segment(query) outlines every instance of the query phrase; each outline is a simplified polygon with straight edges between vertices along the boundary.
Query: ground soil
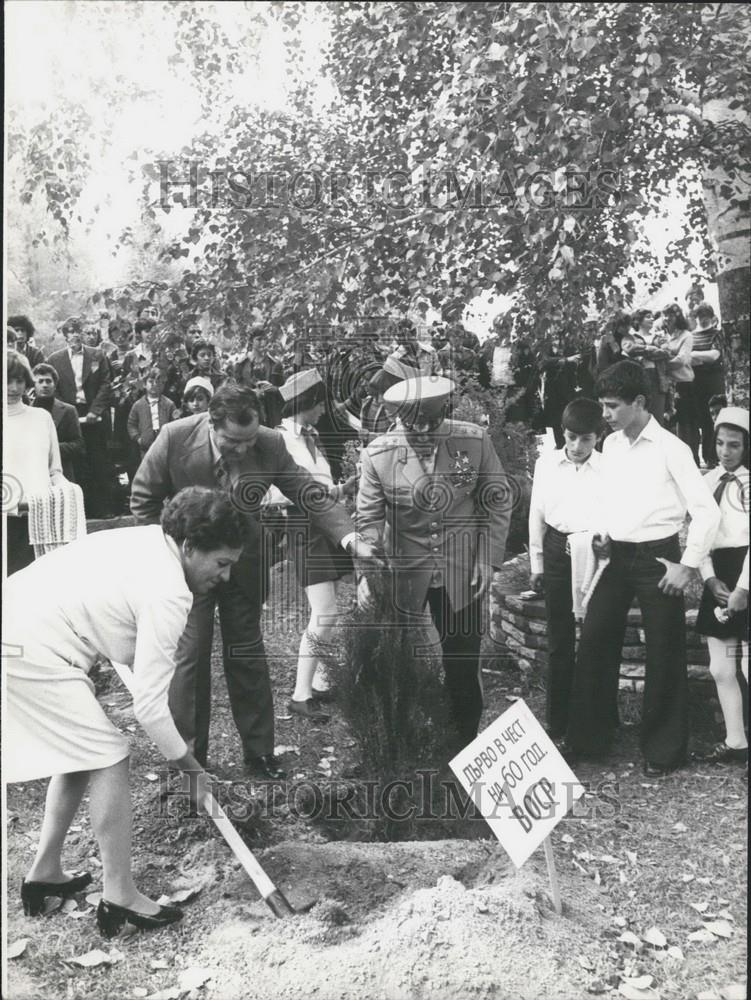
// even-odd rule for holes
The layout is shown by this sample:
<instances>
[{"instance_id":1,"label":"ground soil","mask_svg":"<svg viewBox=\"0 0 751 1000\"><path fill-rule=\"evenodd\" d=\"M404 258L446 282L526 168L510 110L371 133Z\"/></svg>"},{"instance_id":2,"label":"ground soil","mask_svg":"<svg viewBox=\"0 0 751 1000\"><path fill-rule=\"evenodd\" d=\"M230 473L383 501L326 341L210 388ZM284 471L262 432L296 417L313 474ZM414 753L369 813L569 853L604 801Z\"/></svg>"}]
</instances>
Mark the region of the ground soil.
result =
<instances>
[{"instance_id":1,"label":"ground soil","mask_svg":"<svg viewBox=\"0 0 751 1000\"><path fill-rule=\"evenodd\" d=\"M565 912L559 917L553 912L545 862L540 852L517 872L481 820L458 819L416 827L419 839L402 843L360 842L361 827L346 820L311 821L307 806L310 787L346 776L358 762L356 743L334 706L331 723L314 728L286 711L303 617L295 613L296 591L292 575L277 569L265 620L277 715L277 741L293 785L270 793L246 780L216 648L210 768L222 783L217 790L247 842L294 905L313 909L282 922L273 918L208 818L191 818L182 800L159 801L161 764L153 747L134 723L129 698L116 679L105 676L101 698L114 721L133 736L132 783L135 814L134 868L141 888L155 895L189 887L200 891L184 904L185 918L176 928L104 942L96 931L93 907L81 895L76 909L36 919L24 918L17 891L32 855L42 817L44 782L8 788L8 942L29 939L22 956L9 960L8 998L104 1000L111 997L316 998L323 1000L455 1000L472 997L569 1000L590 995L628 995L629 980L652 976L650 997L694 998L703 991L721 997L728 985L746 982L746 771L737 767L710 767L694 763L666 779L649 781L641 774L637 725L624 725L608 763L581 765L576 773L589 792L552 834ZM524 681L504 652L485 644L486 724L521 694L540 718L544 715L544 692L533 676ZM698 684L691 692L692 746L704 746L721 737L711 686ZM69 870L91 869L100 888L97 849L85 811L76 818L65 855ZM728 922L731 936L697 944L687 938L713 917ZM101 947L113 961L87 970L70 964L71 958ZM625 722L638 723L639 697L625 694L621 708ZM652 926L665 934L665 948L642 942ZM618 940L629 930L639 941Z\"/></svg>"}]
</instances>

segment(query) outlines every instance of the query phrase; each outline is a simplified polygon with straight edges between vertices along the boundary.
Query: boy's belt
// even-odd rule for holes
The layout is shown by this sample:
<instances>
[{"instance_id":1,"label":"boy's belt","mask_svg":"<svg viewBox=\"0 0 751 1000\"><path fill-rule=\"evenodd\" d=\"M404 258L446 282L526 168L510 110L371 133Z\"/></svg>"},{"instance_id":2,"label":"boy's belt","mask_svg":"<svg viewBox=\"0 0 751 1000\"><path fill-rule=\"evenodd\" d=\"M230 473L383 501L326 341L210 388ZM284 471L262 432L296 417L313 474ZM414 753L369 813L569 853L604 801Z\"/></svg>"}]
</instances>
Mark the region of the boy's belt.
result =
<instances>
[{"instance_id":1,"label":"boy's belt","mask_svg":"<svg viewBox=\"0 0 751 1000\"><path fill-rule=\"evenodd\" d=\"M661 539L649 540L642 542L635 542L611 540L612 546L617 546L623 549L645 549L662 548L678 539L678 533L672 535Z\"/></svg>"}]
</instances>

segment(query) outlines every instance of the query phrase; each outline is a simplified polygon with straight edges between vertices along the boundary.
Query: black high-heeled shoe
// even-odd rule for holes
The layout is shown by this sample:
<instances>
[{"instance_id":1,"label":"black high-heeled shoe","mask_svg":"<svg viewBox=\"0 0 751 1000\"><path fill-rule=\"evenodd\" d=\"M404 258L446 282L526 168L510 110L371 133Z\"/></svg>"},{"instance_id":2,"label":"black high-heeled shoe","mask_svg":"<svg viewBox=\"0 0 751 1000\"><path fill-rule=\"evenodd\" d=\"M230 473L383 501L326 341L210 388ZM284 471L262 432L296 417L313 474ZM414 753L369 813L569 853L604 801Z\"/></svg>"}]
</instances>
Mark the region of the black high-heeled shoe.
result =
<instances>
[{"instance_id":1,"label":"black high-heeled shoe","mask_svg":"<svg viewBox=\"0 0 751 1000\"><path fill-rule=\"evenodd\" d=\"M30 916L37 916L43 913L45 898L52 897L67 898L86 888L93 880L90 872L76 874L70 879L62 883L53 883L37 881L23 881L21 888L21 898L25 915Z\"/></svg>"},{"instance_id":2,"label":"black high-heeled shoe","mask_svg":"<svg viewBox=\"0 0 751 1000\"><path fill-rule=\"evenodd\" d=\"M161 906L158 912L152 915L147 915L101 899L98 906L96 915L97 925L101 935L106 938L115 937L128 922L143 930L152 930L159 929L182 919L184 914L180 908L173 906Z\"/></svg>"}]
</instances>

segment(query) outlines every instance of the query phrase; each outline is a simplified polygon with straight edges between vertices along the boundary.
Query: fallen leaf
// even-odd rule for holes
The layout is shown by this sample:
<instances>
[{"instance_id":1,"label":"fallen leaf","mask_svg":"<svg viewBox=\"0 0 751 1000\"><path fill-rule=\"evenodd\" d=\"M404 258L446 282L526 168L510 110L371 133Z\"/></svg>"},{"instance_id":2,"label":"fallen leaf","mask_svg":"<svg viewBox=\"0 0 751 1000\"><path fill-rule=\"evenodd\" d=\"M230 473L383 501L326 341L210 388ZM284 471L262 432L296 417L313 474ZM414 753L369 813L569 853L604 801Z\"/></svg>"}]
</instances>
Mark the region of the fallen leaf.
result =
<instances>
[{"instance_id":1,"label":"fallen leaf","mask_svg":"<svg viewBox=\"0 0 751 1000\"><path fill-rule=\"evenodd\" d=\"M178 981L181 991L187 991L200 988L213 976L213 970L201 967L192 967L183 971L179 974Z\"/></svg>"},{"instance_id":2,"label":"fallen leaf","mask_svg":"<svg viewBox=\"0 0 751 1000\"><path fill-rule=\"evenodd\" d=\"M125 958L125 954L117 948L113 947L110 951L109 955L111 963L117 963Z\"/></svg>"},{"instance_id":3,"label":"fallen leaf","mask_svg":"<svg viewBox=\"0 0 751 1000\"><path fill-rule=\"evenodd\" d=\"M718 992L714 990L708 990L697 993L697 1000L722 1000L722 998Z\"/></svg>"},{"instance_id":4,"label":"fallen leaf","mask_svg":"<svg viewBox=\"0 0 751 1000\"><path fill-rule=\"evenodd\" d=\"M638 853L626 850L626 856L629 862L633 865L637 865L637 854Z\"/></svg>"},{"instance_id":5,"label":"fallen leaf","mask_svg":"<svg viewBox=\"0 0 751 1000\"><path fill-rule=\"evenodd\" d=\"M732 983L721 988L720 992L723 1000L746 1000L747 994L746 987L744 984L736 983Z\"/></svg>"},{"instance_id":6,"label":"fallen leaf","mask_svg":"<svg viewBox=\"0 0 751 1000\"><path fill-rule=\"evenodd\" d=\"M289 715L276 715L276 719L280 721L288 721L292 719L292 714L287 714Z\"/></svg>"},{"instance_id":7,"label":"fallen leaf","mask_svg":"<svg viewBox=\"0 0 751 1000\"><path fill-rule=\"evenodd\" d=\"M694 909L701 914L703 914L708 910L709 904L708 902L702 902L696 903L690 902L689 905Z\"/></svg>"},{"instance_id":8,"label":"fallen leaf","mask_svg":"<svg viewBox=\"0 0 751 1000\"><path fill-rule=\"evenodd\" d=\"M6 957L10 959L17 958L23 955L30 940L29 938L22 938L7 947Z\"/></svg>"},{"instance_id":9,"label":"fallen leaf","mask_svg":"<svg viewBox=\"0 0 751 1000\"><path fill-rule=\"evenodd\" d=\"M566 844L574 843L574 839L571 835L567 834L564 834L561 838L562 843L568 843Z\"/></svg>"},{"instance_id":10,"label":"fallen leaf","mask_svg":"<svg viewBox=\"0 0 751 1000\"><path fill-rule=\"evenodd\" d=\"M599 871L599 870L596 869L594 875L594 880L595 884L599 886L601 883L601 877Z\"/></svg>"},{"instance_id":11,"label":"fallen leaf","mask_svg":"<svg viewBox=\"0 0 751 1000\"><path fill-rule=\"evenodd\" d=\"M177 987L170 987L148 995L147 1000L179 1000L182 991Z\"/></svg>"},{"instance_id":12,"label":"fallen leaf","mask_svg":"<svg viewBox=\"0 0 751 1000\"><path fill-rule=\"evenodd\" d=\"M583 955L579 955L577 958L578 964L583 968L588 971L594 971L594 965L589 958Z\"/></svg>"},{"instance_id":13,"label":"fallen leaf","mask_svg":"<svg viewBox=\"0 0 751 1000\"><path fill-rule=\"evenodd\" d=\"M145 779L150 782L159 781L159 775L154 772L147 772L144 776Z\"/></svg>"},{"instance_id":14,"label":"fallen leaf","mask_svg":"<svg viewBox=\"0 0 751 1000\"><path fill-rule=\"evenodd\" d=\"M623 983L619 988L619 994L626 998L626 1000L660 1000L660 994L650 988L642 989Z\"/></svg>"},{"instance_id":15,"label":"fallen leaf","mask_svg":"<svg viewBox=\"0 0 751 1000\"><path fill-rule=\"evenodd\" d=\"M624 978L624 984L628 985L636 989L644 990L652 986L653 980L653 976L647 974L636 977Z\"/></svg>"},{"instance_id":16,"label":"fallen leaf","mask_svg":"<svg viewBox=\"0 0 751 1000\"><path fill-rule=\"evenodd\" d=\"M627 920L623 916L617 915L612 918L612 922L617 926L625 927L627 924Z\"/></svg>"},{"instance_id":17,"label":"fallen leaf","mask_svg":"<svg viewBox=\"0 0 751 1000\"><path fill-rule=\"evenodd\" d=\"M687 941L695 943L713 943L716 939L714 935L704 927L688 935Z\"/></svg>"},{"instance_id":18,"label":"fallen leaf","mask_svg":"<svg viewBox=\"0 0 751 1000\"><path fill-rule=\"evenodd\" d=\"M148 989L141 987L135 987L132 991L132 995L136 998L144 998L148 996Z\"/></svg>"},{"instance_id":19,"label":"fallen leaf","mask_svg":"<svg viewBox=\"0 0 751 1000\"><path fill-rule=\"evenodd\" d=\"M724 938L729 938L733 935L733 930L730 924L725 920L717 920L715 921L704 922L704 927L709 931L716 936Z\"/></svg>"},{"instance_id":20,"label":"fallen leaf","mask_svg":"<svg viewBox=\"0 0 751 1000\"><path fill-rule=\"evenodd\" d=\"M734 918L728 909L723 909L718 912L716 917L734 922Z\"/></svg>"},{"instance_id":21,"label":"fallen leaf","mask_svg":"<svg viewBox=\"0 0 751 1000\"><path fill-rule=\"evenodd\" d=\"M620 935L617 940L625 944L631 945L633 947L637 950L641 949L642 943L640 938L632 932L627 930Z\"/></svg>"},{"instance_id":22,"label":"fallen leaf","mask_svg":"<svg viewBox=\"0 0 751 1000\"><path fill-rule=\"evenodd\" d=\"M73 919L78 919L85 918L91 915L93 911L92 909L88 909L84 910L76 909L78 910L69 911L66 915Z\"/></svg>"},{"instance_id":23,"label":"fallen leaf","mask_svg":"<svg viewBox=\"0 0 751 1000\"><path fill-rule=\"evenodd\" d=\"M689 873L686 873L681 876L681 882L688 883L694 880L695 876Z\"/></svg>"},{"instance_id":24,"label":"fallen leaf","mask_svg":"<svg viewBox=\"0 0 751 1000\"><path fill-rule=\"evenodd\" d=\"M619 859L611 855L605 855L601 856L599 860L604 863L613 864L618 864L622 863Z\"/></svg>"},{"instance_id":25,"label":"fallen leaf","mask_svg":"<svg viewBox=\"0 0 751 1000\"><path fill-rule=\"evenodd\" d=\"M323 747L323 751L324 753L333 754L334 752L334 747L332 746L326 746L328 747Z\"/></svg>"},{"instance_id":26,"label":"fallen leaf","mask_svg":"<svg viewBox=\"0 0 751 1000\"><path fill-rule=\"evenodd\" d=\"M657 948L664 948L667 944L667 940L664 935L657 927L653 926L647 930L643 936L643 940L647 943Z\"/></svg>"},{"instance_id":27,"label":"fallen leaf","mask_svg":"<svg viewBox=\"0 0 751 1000\"><path fill-rule=\"evenodd\" d=\"M105 964L110 964L111 960L109 954L99 949L95 949L82 955L67 960L68 964L75 964L87 968L96 967Z\"/></svg>"},{"instance_id":28,"label":"fallen leaf","mask_svg":"<svg viewBox=\"0 0 751 1000\"><path fill-rule=\"evenodd\" d=\"M160 970L169 968L169 964L165 960L161 959L152 959L150 963L150 967L155 970Z\"/></svg>"},{"instance_id":29,"label":"fallen leaf","mask_svg":"<svg viewBox=\"0 0 751 1000\"><path fill-rule=\"evenodd\" d=\"M619 870L619 882L622 884L627 884L628 880L623 871L624 870Z\"/></svg>"},{"instance_id":30,"label":"fallen leaf","mask_svg":"<svg viewBox=\"0 0 751 1000\"><path fill-rule=\"evenodd\" d=\"M62 897L51 896L44 899L42 914L46 916L59 911L63 908L64 901Z\"/></svg>"},{"instance_id":31,"label":"fallen leaf","mask_svg":"<svg viewBox=\"0 0 751 1000\"><path fill-rule=\"evenodd\" d=\"M291 745L282 745L274 747L274 755L279 756L289 753L293 753L299 756L300 754L300 750L299 746Z\"/></svg>"},{"instance_id":32,"label":"fallen leaf","mask_svg":"<svg viewBox=\"0 0 751 1000\"><path fill-rule=\"evenodd\" d=\"M684 955L682 951L679 947L675 946L669 946L666 951L666 955L678 961L684 961Z\"/></svg>"},{"instance_id":33,"label":"fallen leaf","mask_svg":"<svg viewBox=\"0 0 751 1000\"><path fill-rule=\"evenodd\" d=\"M63 913L70 913L78 908L78 904L76 900L72 898L66 898L63 903L61 909Z\"/></svg>"},{"instance_id":34,"label":"fallen leaf","mask_svg":"<svg viewBox=\"0 0 751 1000\"><path fill-rule=\"evenodd\" d=\"M601 980L595 978L587 987L587 992L593 994L597 995L606 993L608 990L608 986Z\"/></svg>"},{"instance_id":35,"label":"fallen leaf","mask_svg":"<svg viewBox=\"0 0 751 1000\"><path fill-rule=\"evenodd\" d=\"M672 828L674 832L682 833L683 832L687 832L687 827L681 822L676 822Z\"/></svg>"}]
</instances>

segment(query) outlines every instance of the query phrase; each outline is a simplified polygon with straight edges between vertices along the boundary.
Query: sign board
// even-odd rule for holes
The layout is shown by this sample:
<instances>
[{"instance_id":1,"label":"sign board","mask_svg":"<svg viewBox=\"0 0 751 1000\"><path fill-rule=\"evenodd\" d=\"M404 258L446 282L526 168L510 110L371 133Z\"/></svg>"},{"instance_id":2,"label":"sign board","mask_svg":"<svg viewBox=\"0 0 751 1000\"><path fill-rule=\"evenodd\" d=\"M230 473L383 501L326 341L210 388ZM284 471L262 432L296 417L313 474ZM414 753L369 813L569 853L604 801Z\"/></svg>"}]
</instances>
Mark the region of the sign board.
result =
<instances>
[{"instance_id":1,"label":"sign board","mask_svg":"<svg viewBox=\"0 0 751 1000\"><path fill-rule=\"evenodd\" d=\"M519 699L449 762L450 767L487 822L517 868L521 867L585 791L557 748L524 701Z\"/></svg>"}]
</instances>

